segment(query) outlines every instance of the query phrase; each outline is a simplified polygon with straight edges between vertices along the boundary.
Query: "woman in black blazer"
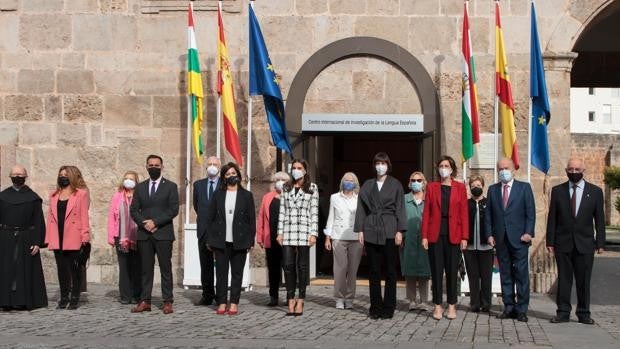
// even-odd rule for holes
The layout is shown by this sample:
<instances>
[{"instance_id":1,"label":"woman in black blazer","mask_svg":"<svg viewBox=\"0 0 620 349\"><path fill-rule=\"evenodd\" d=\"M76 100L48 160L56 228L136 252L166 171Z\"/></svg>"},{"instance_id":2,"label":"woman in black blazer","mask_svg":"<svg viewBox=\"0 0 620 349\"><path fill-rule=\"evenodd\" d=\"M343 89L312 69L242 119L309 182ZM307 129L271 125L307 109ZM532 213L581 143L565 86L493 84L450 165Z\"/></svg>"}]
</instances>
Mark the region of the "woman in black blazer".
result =
<instances>
[{"instance_id":1,"label":"woman in black blazer","mask_svg":"<svg viewBox=\"0 0 620 349\"><path fill-rule=\"evenodd\" d=\"M256 228L255 215L255 207L252 194L241 186L241 172L237 164L230 162L221 168L220 190L216 192L207 209L207 235L206 240L208 248L214 252L216 263L216 299L219 305L216 313L220 315L227 314L234 315L238 314L238 306L241 290L243 271L249 249L254 245ZM228 306L228 273L230 265L231 279L230 303Z\"/></svg>"}]
</instances>

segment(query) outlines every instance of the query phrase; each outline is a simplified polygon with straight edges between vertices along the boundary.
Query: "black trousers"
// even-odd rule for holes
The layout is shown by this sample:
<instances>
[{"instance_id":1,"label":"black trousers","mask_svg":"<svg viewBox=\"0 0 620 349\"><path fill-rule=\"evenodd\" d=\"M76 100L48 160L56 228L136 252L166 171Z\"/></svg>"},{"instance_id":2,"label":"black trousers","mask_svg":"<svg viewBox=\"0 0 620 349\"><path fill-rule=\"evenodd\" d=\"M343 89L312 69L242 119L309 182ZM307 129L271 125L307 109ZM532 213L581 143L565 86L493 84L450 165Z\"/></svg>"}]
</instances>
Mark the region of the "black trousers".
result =
<instances>
[{"instance_id":1,"label":"black trousers","mask_svg":"<svg viewBox=\"0 0 620 349\"><path fill-rule=\"evenodd\" d=\"M432 300L434 304L441 305L443 296L443 276L445 271L446 279L446 285L447 303L453 305L457 303L457 279L458 265L461 257L460 246L451 244L447 235L440 235L436 243L430 243L428 252L432 279Z\"/></svg>"},{"instance_id":2,"label":"black trousers","mask_svg":"<svg viewBox=\"0 0 620 349\"><path fill-rule=\"evenodd\" d=\"M387 239L385 245L381 245L365 242L365 247L368 259L369 269L369 284L370 306L369 312L372 314L393 314L396 306L396 294L397 262L399 255L394 239ZM381 292L381 271L382 259L384 263L385 275L385 288L383 298Z\"/></svg>"},{"instance_id":3,"label":"black trousers","mask_svg":"<svg viewBox=\"0 0 620 349\"><path fill-rule=\"evenodd\" d=\"M119 292L121 301L130 301L133 299L140 299L142 286L141 275L141 262L139 253L133 249L126 252L119 251L118 244L116 246L118 263L119 265Z\"/></svg>"},{"instance_id":4,"label":"black trousers","mask_svg":"<svg viewBox=\"0 0 620 349\"><path fill-rule=\"evenodd\" d=\"M576 283L577 303L576 314L578 318L586 317L590 317L590 283L594 257L594 253L584 254L579 253L574 247L571 252L565 253L554 252L558 271L558 284L556 297L557 309L557 315L564 318L568 318L572 309L571 304L571 296L573 280L573 275Z\"/></svg>"},{"instance_id":5,"label":"black trousers","mask_svg":"<svg viewBox=\"0 0 620 349\"><path fill-rule=\"evenodd\" d=\"M199 256L201 271L201 275L202 297L207 300L212 300L215 298L214 281L215 283L214 274L214 257L213 252L208 249L204 240L198 240L198 246Z\"/></svg>"},{"instance_id":6,"label":"black trousers","mask_svg":"<svg viewBox=\"0 0 620 349\"><path fill-rule=\"evenodd\" d=\"M138 250L141 259L142 277L142 291L140 300L150 303L153 285L154 268L155 260L155 256L157 256L161 277L161 290L163 302L173 303L173 279L171 257L172 259L172 247L173 241L169 240L157 240L150 236L145 240L138 240Z\"/></svg>"},{"instance_id":7,"label":"black trousers","mask_svg":"<svg viewBox=\"0 0 620 349\"><path fill-rule=\"evenodd\" d=\"M61 300L69 300L69 296L73 299L79 299L81 287L81 276L82 274L77 262L77 259L79 255L79 250L54 250L54 254L56 262Z\"/></svg>"},{"instance_id":8,"label":"black trousers","mask_svg":"<svg viewBox=\"0 0 620 349\"><path fill-rule=\"evenodd\" d=\"M279 288L281 282L282 270L282 247L276 242L274 246L273 241L271 247L266 249L266 257L268 270L269 288L269 294L271 298L278 298Z\"/></svg>"},{"instance_id":9,"label":"black trousers","mask_svg":"<svg viewBox=\"0 0 620 349\"><path fill-rule=\"evenodd\" d=\"M493 255L493 250L463 250L465 260L470 291L470 306L473 308L490 308L491 302Z\"/></svg>"},{"instance_id":10,"label":"black trousers","mask_svg":"<svg viewBox=\"0 0 620 349\"><path fill-rule=\"evenodd\" d=\"M217 304L228 304L228 273L230 268L231 279L230 286L230 304L239 304L244 266L246 261L248 251L246 249L238 250L233 248L233 244L227 242L224 249L213 248L213 253L215 257L217 278L216 283L216 298Z\"/></svg>"},{"instance_id":11,"label":"black trousers","mask_svg":"<svg viewBox=\"0 0 620 349\"><path fill-rule=\"evenodd\" d=\"M304 299L306 295L306 288L309 283L309 246L294 246L286 245L282 247L283 261L283 265L287 294L287 300L295 298L296 285L298 289L298 299Z\"/></svg>"}]
</instances>

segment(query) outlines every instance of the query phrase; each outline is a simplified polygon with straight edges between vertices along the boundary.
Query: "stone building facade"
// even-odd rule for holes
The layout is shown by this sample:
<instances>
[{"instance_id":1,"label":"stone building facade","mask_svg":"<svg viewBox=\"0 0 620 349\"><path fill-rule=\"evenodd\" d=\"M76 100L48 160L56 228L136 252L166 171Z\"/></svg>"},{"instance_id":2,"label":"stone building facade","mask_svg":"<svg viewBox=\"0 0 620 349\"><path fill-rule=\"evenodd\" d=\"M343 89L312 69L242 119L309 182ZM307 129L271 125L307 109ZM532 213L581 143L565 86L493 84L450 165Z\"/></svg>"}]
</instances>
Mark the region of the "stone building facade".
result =
<instances>
[{"instance_id":1,"label":"stone building facade","mask_svg":"<svg viewBox=\"0 0 620 349\"><path fill-rule=\"evenodd\" d=\"M32 187L44 197L53 189L58 168L64 164L75 164L82 170L91 192L91 221L94 249L88 276L90 282L116 283L116 256L106 242L106 219L108 202L124 171L133 168L145 176L144 161L149 153L161 154L164 159L164 175L180 184L181 202L185 203L186 119L185 75L187 46L187 2L172 0L0 0L0 160L3 188L9 183L6 173L15 161L28 167ZM281 84L285 98L296 73L309 57L325 46L340 39L365 36L382 38L406 50L422 64L437 90L441 152L460 159L461 77L461 58L460 54L463 0L257 0L254 5L275 67L282 78ZM574 44L593 19L618 1L604 0L547 0L537 2L540 37L545 58L552 119L549 130L552 165L550 185L564 181L563 166L570 152L583 153L600 161L608 140L602 140L590 149L572 146L569 124L569 93ZM320 73L307 91L303 112L334 113L421 113L419 94L399 68L380 59L362 56L339 60ZM514 96L516 124L522 164L526 164L529 67L529 0L501 1L502 21ZM471 0L469 6L473 48L476 61L482 132L492 132L494 96L494 2L490 0ZM247 1L225 0L223 15L234 77L238 121L242 148L246 148L248 94ZM207 97L203 133L207 154L215 154L215 104L216 0L195 0L196 33ZM257 203L268 187L268 179L276 168L276 151L272 145L260 98L254 100L252 136L252 187ZM538 204L537 243L531 251L549 265L540 242L544 234L546 199L542 176L534 170L533 182ZM183 271L183 216L188 207L183 204L176 225L178 232L174 250L175 280L179 284ZM533 266L536 291L549 289L553 276L553 267ZM193 160L192 181L204 176L205 171ZM45 260L49 280L55 280L52 257ZM253 251L252 265L258 268L262 265L261 251ZM222 150L224 161L232 159ZM488 178L492 176L492 170L484 170Z\"/></svg>"}]
</instances>

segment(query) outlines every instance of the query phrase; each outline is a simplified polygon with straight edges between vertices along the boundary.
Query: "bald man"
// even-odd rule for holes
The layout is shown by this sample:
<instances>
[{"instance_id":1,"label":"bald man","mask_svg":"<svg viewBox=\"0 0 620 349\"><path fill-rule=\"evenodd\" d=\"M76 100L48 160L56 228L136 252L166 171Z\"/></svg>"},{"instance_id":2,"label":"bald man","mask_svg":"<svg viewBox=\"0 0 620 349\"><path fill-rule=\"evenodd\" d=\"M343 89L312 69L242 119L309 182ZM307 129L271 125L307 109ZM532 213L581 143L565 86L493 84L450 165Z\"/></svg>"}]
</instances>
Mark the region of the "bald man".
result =
<instances>
[{"instance_id":1,"label":"bald man","mask_svg":"<svg viewBox=\"0 0 620 349\"><path fill-rule=\"evenodd\" d=\"M601 188L585 181L583 175L586 169L582 159L572 158L567 162L566 171L568 181L556 186L552 190L547 225L546 245L549 252L555 255L558 273L558 284L556 298L557 309L556 316L551 319L552 323L569 322L571 310L571 296L573 276L576 282L577 302L576 314L580 323L592 325L594 321L590 315L590 282L595 250L598 254L603 252L605 241L604 197Z\"/></svg>"},{"instance_id":2,"label":"bald man","mask_svg":"<svg viewBox=\"0 0 620 349\"><path fill-rule=\"evenodd\" d=\"M24 166L16 165L11 168L9 176L12 182L11 186L0 192L0 306L4 309L29 310L41 307L46 307L48 303L42 265L39 251L45 244L45 225L41 198L25 184L28 175Z\"/></svg>"}]
</instances>

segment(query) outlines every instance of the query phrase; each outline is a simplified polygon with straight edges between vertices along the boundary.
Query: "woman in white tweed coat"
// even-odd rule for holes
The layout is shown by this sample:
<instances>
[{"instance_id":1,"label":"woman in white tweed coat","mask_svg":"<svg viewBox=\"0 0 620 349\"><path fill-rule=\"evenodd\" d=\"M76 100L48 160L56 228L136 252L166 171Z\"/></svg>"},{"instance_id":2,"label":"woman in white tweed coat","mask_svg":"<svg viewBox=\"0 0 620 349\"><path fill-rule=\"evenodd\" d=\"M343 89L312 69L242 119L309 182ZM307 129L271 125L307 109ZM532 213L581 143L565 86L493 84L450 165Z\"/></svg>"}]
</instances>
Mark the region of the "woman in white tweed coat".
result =
<instances>
[{"instance_id":1,"label":"woman in white tweed coat","mask_svg":"<svg viewBox=\"0 0 620 349\"><path fill-rule=\"evenodd\" d=\"M306 287L309 283L309 248L315 244L318 231L318 207L319 195L317 185L312 183L307 172L307 162L302 159L296 159L292 161L291 180L286 185L282 194L279 215L277 240L283 247L283 266L287 292L288 316L298 316L303 314L304 300L306 291ZM298 298L295 298L296 284L298 288Z\"/></svg>"}]
</instances>

